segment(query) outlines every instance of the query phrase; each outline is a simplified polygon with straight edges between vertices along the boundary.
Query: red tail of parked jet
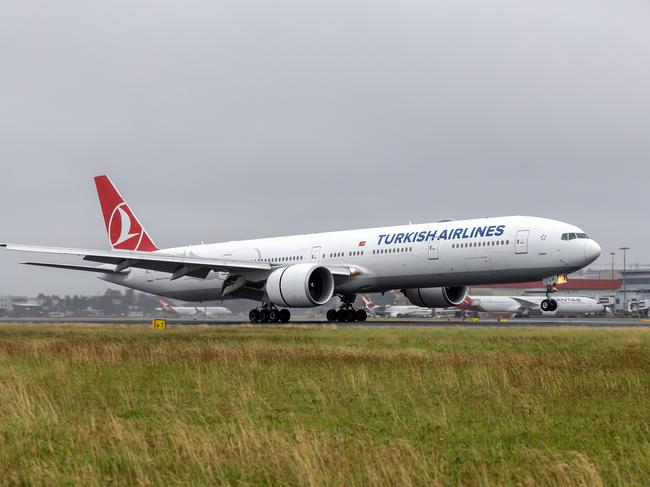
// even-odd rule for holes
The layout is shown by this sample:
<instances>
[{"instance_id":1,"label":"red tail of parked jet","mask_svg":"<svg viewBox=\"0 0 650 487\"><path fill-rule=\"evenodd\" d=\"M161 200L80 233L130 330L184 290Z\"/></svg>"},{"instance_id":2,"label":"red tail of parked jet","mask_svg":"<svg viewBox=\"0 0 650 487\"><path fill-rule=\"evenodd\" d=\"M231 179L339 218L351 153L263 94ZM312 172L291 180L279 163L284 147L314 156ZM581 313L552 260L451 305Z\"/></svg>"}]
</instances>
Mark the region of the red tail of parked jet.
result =
<instances>
[{"instance_id":1,"label":"red tail of parked jet","mask_svg":"<svg viewBox=\"0 0 650 487\"><path fill-rule=\"evenodd\" d=\"M111 181L105 174L94 178L110 244L114 250L124 250L150 252L158 250L154 243L135 215L128 206Z\"/></svg>"},{"instance_id":2,"label":"red tail of parked jet","mask_svg":"<svg viewBox=\"0 0 650 487\"><path fill-rule=\"evenodd\" d=\"M364 307L368 312L372 312L373 308L375 308L375 304L372 302L367 294L362 294L361 296L362 300L364 303Z\"/></svg>"},{"instance_id":3,"label":"red tail of parked jet","mask_svg":"<svg viewBox=\"0 0 650 487\"><path fill-rule=\"evenodd\" d=\"M169 303L162 299L158 300L160 301L162 311L173 314L178 314L175 308L170 305Z\"/></svg>"}]
</instances>

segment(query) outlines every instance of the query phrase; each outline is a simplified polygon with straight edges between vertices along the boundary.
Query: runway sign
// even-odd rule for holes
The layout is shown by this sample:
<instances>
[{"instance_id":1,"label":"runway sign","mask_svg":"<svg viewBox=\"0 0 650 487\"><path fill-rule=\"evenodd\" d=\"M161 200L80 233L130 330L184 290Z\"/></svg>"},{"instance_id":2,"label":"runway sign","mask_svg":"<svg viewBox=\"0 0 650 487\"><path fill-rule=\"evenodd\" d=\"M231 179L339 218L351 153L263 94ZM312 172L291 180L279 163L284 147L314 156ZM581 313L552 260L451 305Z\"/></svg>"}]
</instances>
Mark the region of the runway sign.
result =
<instances>
[{"instance_id":1,"label":"runway sign","mask_svg":"<svg viewBox=\"0 0 650 487\"><path fill-rule=\"evenodd\" d=\"M153 319L151 323L152 330L153 329L166 329L167 325L167 320L163 319Z\"/></svg>"}]
</instances>

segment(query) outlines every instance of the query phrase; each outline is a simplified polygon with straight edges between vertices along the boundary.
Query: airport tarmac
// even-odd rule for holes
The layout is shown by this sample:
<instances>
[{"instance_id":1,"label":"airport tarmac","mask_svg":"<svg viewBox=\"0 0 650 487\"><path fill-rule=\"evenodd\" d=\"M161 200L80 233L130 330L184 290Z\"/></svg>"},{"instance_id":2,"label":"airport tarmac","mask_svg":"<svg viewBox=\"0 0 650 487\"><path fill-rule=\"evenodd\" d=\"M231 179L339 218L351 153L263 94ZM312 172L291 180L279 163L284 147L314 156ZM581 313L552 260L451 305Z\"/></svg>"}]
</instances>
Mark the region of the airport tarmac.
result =
<instances>
[{"instance_id":1,"label":"airport tarmac","mask_svg":"<svg viewBox=\"0 0 650 487\"><path fill-rule=\"evenodd\" d=\"M365 322L346 323L330 322L314 318L303 319L298 317L288 324L278 323L257 323L256 326L285 326L289 325L310 326L335 325L349 327L416 327L429 328L454 326L463 327L580 327L600 328L650 327L650 319L628 318L535 318L500 320L491 318L476 321L469 319L464 320L458 319L445 320L425 319L370 319ZM116 318L0 318L0 323L51 324L93 324L116 325L150 325L152 318ZM249 322L244 320L224 319L188 319L166 318L168 325L217 325L222 326L253 325Z\"/></svg>"}]
</instances>

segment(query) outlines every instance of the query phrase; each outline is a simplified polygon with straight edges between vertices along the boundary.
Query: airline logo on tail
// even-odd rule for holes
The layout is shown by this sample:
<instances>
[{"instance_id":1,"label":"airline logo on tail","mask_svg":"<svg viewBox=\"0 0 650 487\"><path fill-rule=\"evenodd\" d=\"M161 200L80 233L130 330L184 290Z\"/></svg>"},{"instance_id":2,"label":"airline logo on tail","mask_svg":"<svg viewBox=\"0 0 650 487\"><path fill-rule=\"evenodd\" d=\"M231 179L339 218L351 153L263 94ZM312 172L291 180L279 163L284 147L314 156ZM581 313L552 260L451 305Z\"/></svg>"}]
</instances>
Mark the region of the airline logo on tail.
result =
<instances>
[{"instance_id":1,"label":"airline logo on tail","mask_svg":"<svg viewBox=\"0 0 650 487\"><path fill-rule=\"evenodd\" d=\"M367 311L372 311L375 306L376 305L372 302L367 294L362 294L361 297Z\"/></svg>"},{"instance_id":2,"label":"airline logo on tail","mask_svg":"<svg viewBox=\"0 0 650 487\"><path fill-rule=\"evenodd\" d=\"M468 294L460 304L456 305L457 308L467 310L475 308L474 303L472 297Z\"/></svg>"},{"instance_id":3,"label":"airline logo on tail","mask_svg":"<svg viewBox=\"0 0 650 487\"><path fill-rule=\"evenodd\" d=\"M95 177L95 182L102 211L111 246L114 250L125 250L151 252L157 250L154 243L108 177L104 175Z\"/></svg>"},{"instance_id":4,"label":"airline logo on tail","mask_svg":"<svg viewBox=\"0 0 650 487\"><path fill-rule=\"evenodd\" d=\"M162 299L158 300L160 301L162 311L169 313L176 314L177 314L177 312L169 303Z\"/></svg>"}]
</instances>

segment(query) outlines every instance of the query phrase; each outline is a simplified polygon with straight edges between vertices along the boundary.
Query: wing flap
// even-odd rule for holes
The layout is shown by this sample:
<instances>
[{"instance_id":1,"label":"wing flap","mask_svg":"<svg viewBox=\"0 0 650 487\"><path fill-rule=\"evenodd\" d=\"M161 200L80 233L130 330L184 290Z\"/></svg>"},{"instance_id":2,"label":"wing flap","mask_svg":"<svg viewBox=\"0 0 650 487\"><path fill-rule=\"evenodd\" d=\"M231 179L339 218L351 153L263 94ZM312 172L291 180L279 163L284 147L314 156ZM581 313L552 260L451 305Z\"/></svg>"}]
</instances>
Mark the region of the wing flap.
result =
<instances>
[{"instance_id":1,"label":"wing flap","mask_svg":"<svg viewBox=\"0 0 650 487\"><path fill-rule=\"evenodd\" d=\"M90 272L106 274L125 274L125 271L115 271L115 270L103 267L86 266L80 265L64 264L41 262L23 262L22 264L26 265L43 267L64 269Z\"/></svg>"}]
</instances>

